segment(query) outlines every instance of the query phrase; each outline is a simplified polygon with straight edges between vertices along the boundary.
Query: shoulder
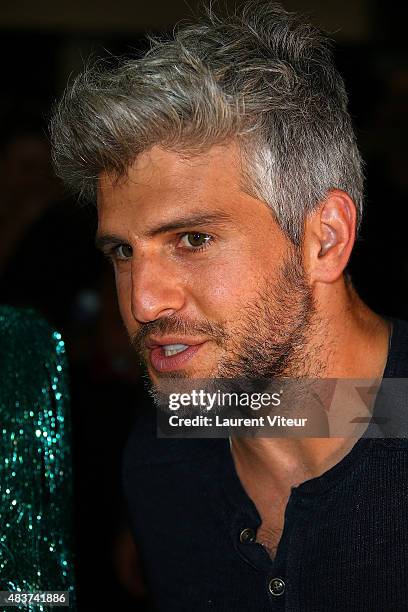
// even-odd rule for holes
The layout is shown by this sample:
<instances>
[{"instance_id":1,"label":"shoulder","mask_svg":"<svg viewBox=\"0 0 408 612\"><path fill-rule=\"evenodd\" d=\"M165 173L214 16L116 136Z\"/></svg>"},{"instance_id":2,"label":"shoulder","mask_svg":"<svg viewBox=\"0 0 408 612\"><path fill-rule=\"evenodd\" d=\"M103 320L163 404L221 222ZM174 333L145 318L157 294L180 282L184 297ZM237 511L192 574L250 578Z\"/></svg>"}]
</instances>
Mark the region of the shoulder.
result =
<instances>
[{"instance_id":1,"label":"shoulder","mask_svg":"<svg viewBox=\"0 0 408 612\"><path fill-rule=\"evenodd\" d=\"M400 438L379 438L375 440L373 447L373 451L377 453L381 453L385 450L390 451L405 451L404 455L404 459L407 460L408 456L408 440L405 436Z\"/></svg>"},{"instance_id":2,"label":"shoulder","mask_svg":"<svg viewBox=\"0 0 408 612\"><path fill-rule=\"evenodd\" d=\"M215 453L228 442L224 439L170 438L158 437L156 422L156 408L152 405L149 410L137 419L127 441L124 454L125 468L135 468L158 465L188 463L203 461L210 454Z\"/></svg>"},{"instance_id":3,"label":"shoulder","mask_svg":"<svg viewBox=\"0 0 408 612\"><path fill-rule=\"evenodd\" d=\"M48 322L34 311L29 309L20 309L7 306L0 306L0 397L3 410L5 405L23 408L33 404L41 406L47 396L54 402L57 400L63 402L67 399L68 393L66 381L66 368L65 345L60 333L51 327Z\"/></svg>"},{"instance_id":4,"label":"shoulder","mask_svg":"<svg viewBox=\"0 0 408 612\"><path fill-rule=\"evenodd\" d=\"M392 325L392 334L390 343L390 347L385 374L383 375L387 378L408 378L408 322L398 319L390 318Z\"/></svg>"},{"instance_id":5,"label":"shoulder","mask_svg":"<svg viewBox=\"0 0 408 612\"><path fill-rule=\"evenodd\" d=\"M54 351L61 340L61 334L52 328L47 321L32 309L28 309L16 308L2 305L0 308L0 351L8 355L15 354L20 351L27 352L33 351L40 352Z\"/></svg>"},{"instance_id":6,"label":"shoulder","mask_svg":"<svg viewBox=\"0 0 408 612\"><path fill-rule=\"evenodd\" d=\"M408 401L408 322L393 318L387 318L392 324L392 330L386 366L380 388L374 406L374 419L364 436L379 439L372 448L381 452L394 450L403 451L408 451L408 415L407 411Z\"/></svg>"},{"instance_id":7,"label":"shoulder","mask_svg":"<svg viewBox=\"0 0 408 612\"><path fill-rule=\"evenodd\" d=\"M146 546L160 555L159 551L171 545L170 539L174 537L174 529L178 531L178 544L189 548L189 544L208 523L208 513L212 511L213 503L218 510L219 487L223 487L223 458L222 449L228 446L228 439L195 439L157 438L155 422L155 408L151 407L151 416L145 421L136 423L125 449L122 465L122 486L135 536L142 548ZM167 519L163 523L163 515ZM172 524L174 528L169 530Z\"/></svg>"},{"instance_id":8,"label":"shoulder","mask_svg":"<svg viewBox=\"0 0 408 612\"><path fill-rule=\"evenodd\" d=\"M33 368L39 365L38 359L42 362L47 359L65 354L65 345L60 333L51 327L47 321L32 309L22 309L1 305L0 310L0 359L10 362L13 358L22 363L29 362Z\"/></svg>"}]
</instances>

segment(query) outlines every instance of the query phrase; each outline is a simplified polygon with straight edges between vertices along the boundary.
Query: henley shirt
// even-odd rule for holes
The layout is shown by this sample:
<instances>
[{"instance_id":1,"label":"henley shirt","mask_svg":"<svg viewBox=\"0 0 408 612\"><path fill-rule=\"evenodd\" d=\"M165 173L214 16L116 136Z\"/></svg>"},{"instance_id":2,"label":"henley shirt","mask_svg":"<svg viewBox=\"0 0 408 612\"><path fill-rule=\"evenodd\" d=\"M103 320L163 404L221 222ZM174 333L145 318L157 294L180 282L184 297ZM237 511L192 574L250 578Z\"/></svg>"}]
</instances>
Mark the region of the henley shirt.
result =
<instances>
[{"instance_id":1,"label":"henley shirt","mask_svg":"<svg viewBox=\"0 0 408 612\"><path fill-rule=\"evenodd\" d=\"M123 481L132 529L155 610L159 612L329 612L408 612L408 442L406 438L360 438L344 458L323 474L292 488L285 512L283 532L273 561L262 545L255 541L261 519L254 504L245 491L236 472L228 439L157 439L153 409L151 418L138 420L129 438L124 452ZM408 378L408 323L393 319L393 331L383 378Z\"/></svg>"}]
</instances>

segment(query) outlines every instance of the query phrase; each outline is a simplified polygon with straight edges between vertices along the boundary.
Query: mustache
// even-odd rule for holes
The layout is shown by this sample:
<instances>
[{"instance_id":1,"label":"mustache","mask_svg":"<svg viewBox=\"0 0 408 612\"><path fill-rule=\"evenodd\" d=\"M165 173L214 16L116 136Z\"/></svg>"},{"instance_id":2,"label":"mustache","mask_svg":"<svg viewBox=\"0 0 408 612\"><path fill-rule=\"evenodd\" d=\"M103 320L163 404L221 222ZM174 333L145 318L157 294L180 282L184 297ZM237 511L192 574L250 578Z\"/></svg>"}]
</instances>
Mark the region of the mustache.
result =
<instances>
[{"instance_id":1,"label":"mustache","mask_svg":"<svg viewBox=\"0 0 408 612\"><path fill-rule=\"evenodd\" d=\"M182 319L178 316L170 315L170 316L145 323L130 338L131 344L140 355L145 348L145 339L151 335L155 335L160 336L169 334L184 336L192 336L196 335L203 336L219 344L226 342L228 335L222 325L213 323L207 320L196 321L187 319Z\"/></svg>"}]
</instances>

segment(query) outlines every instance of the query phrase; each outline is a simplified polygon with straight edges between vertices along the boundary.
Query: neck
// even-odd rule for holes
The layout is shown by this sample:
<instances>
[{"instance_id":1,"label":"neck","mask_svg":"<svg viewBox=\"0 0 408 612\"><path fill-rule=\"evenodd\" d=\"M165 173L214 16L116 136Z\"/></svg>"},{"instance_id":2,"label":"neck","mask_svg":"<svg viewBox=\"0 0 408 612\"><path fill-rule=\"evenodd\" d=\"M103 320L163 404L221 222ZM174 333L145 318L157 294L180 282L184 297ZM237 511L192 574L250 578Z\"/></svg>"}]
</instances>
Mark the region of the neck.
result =
<instances>
[{"instance_id":1,"label":"neck","mask_svg":"<svg viewBox=\"0 0 408 612\"><path fill-rule=\"evenodd\" d=\"M316 289L316 318L310 329L309 340L303 351L305 368L309 377L332 378L378 379L382 377L387 357L390 332L390 325L368 308L359 298L353 288L342 279L329 287L322 285ZM238 471L254 471L264 479L273 478L275 487L278 478L286 486L289 481L293 486L306 479L318 476L337 463L355 443L355 438L348 437L316 438L278 438L233 438L232 443L232 451ZM302 376L305 372L297 372Z\"/></svg>"},{"instance_id":2,"label":"neck","mask_svg":"<svg viewBox=\"0 0 408 612\"><path fill-rule=\"evenodd\" d=\"M319 350L318 358L325 364L324 378L382 378L387 358L390 333L390 324L373 312L358 296L351 284L347 284L342 278L332 285L322 285L316 288L315 294L317 317L320 322L317 331L319 337L312 342L318 344Z\"/></svg>"}]
</instances>

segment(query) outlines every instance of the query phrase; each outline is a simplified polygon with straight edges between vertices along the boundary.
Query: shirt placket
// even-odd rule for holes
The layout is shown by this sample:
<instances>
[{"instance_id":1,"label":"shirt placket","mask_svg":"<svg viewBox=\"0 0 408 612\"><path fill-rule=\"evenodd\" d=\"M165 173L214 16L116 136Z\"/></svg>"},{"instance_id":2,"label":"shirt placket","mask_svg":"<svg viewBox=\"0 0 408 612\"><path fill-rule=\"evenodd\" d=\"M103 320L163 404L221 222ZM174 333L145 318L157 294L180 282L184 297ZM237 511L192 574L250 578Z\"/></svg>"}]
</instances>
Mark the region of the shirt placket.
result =
<instances>
[{"instance_id":1,"label":"shirt placket","mask_svg":"<svg viewBox=\"0 0 408 612\"><path fill-rule=\"evenodd\" d=\"M284 517L284 527L275 558L271 558L265 547L256 540L257 531L261 524L261 519L255 505L245 492L234 469L232 474L226 475L226 482L231 483L224 491L229 499L230 533L234 548L241 559L263 575L265 602L269 602L270 610L286 610L287 595L290 588L290 579L286 574L286 560L291 534L302 504L302 499L296 492L292 491L287 504Z\"/></svg>"}]
</instances>

